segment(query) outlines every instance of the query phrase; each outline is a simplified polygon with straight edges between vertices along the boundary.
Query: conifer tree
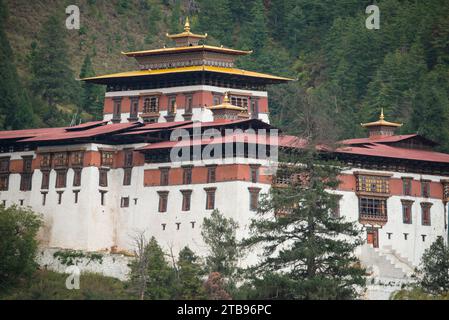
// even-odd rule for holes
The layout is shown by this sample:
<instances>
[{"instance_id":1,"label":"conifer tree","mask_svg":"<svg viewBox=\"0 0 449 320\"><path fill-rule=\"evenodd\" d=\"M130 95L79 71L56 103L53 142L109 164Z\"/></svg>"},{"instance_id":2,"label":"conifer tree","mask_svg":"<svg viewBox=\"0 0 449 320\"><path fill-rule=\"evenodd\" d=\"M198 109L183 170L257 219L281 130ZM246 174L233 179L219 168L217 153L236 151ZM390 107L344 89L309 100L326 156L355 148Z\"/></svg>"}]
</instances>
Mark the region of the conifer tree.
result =
<instances>
[{"instance_id":1,"label":"conifer tree","mask_svg":"<svg viewBox=\"0 0 449 320\"><path fill-rule=\"evenodd\" d=\"M186 247L180 251L178 260L177 265L177 293L176 298L182 300L196 300L205 298L205 292L203 284L203 280L201 278L203 274L201 266L198 261L198 257L187 247Z\"/></svg>"},{"instance_id":2,"label":"conifer tree","mask_svg":"<svg viewBox=\"0 0 449 320\"><path fill-rule=\"evenodd\" d=\"M103 100L103 90L101 86L86 82L82 82L81 103L81 109L93 115L96 119L100 119L102 114ZM96 76L92 65L90 55L86 55L81 69L80 76L81 79Z\"/></svg>"},{"instance_id":3,"label":"conifer tree","mask_svg":"<svg viewBox=\"0 0 449 320\"><path fill-rule=\"evenodd\" d=\"M64 27L64 19L58 16L52 15L44 24L39 34L39 42L34 55L32 55L31 67L32 73L31 86L35 94L39 95L51 106L61 103L66 102L78 103L79 86L75 79L73 72L70 68L70 63L68 59L68 50L66 40L67 31Z\"/></svg>"},{"instance_id":4,"label":"conifer tree","mask_svg":"<svg viewBox=\"0 0 449 320\"><path fill-rule=\"evenodd\" d=\"M6 11L6 7L2 0L0 0L0 127L7 129L21 129L33 125L34 119L33 111L29 99L28 94L24 89L19 79L16 68L14 64L14 56L4 28L7 18Z\"/></svg>"},{"instance_id":5,"label":"conifer tree","mask_svg":"<svg viewBox=\"0 0 449 320\"><path fill-rule=\"evenodd\" d=\"M276 177L277 181L284 183L282 187L272 188L269 194L261 200L259 216L250 223L251 236L243 241L245 249L260 250L260 260L248 269L254 288L255 298L302 299L350 299L358 297L357 287L361 288L365 286L364 271L360 266L358 260L354 255L355 248L361 243L360 232L355 223L333 215L337 205L337 196L330 191L339 185L338 176L339 168L337 163L326 161L313 151L302 150L298 151L291 150L280 158L281 162L290 164L279 168ZM261 297L262 292L265 296Z\"/></svg>"},{"instance_id":6,"label":"conifer tree","mask_svg":"<svg viewBox=\"0 0 449 320\"><path fill-rule=\"evenodd\" d=\"M216 0L212 1L208 0L200 0L201 13L199 17L199 26L202 31L206 32L216 39L222 44L226 46L231 46L232 44L233 27L232 20L232 15L230 9L232 1L228 0Z\"/></svg>"},{"instance_id":7,"label":"conifer tree","mask_svg":"<svg viewBox=\"0 0 449 320\"><path fill-rule=\"evenodd\" d=\"M420 271L422 274L422 278L420 284L423 289L428 293L433 294L445 294L449 293L449 249L442 237L439 237L424 253L422 257L421 267Z\"/></svg>"}]
</instances>

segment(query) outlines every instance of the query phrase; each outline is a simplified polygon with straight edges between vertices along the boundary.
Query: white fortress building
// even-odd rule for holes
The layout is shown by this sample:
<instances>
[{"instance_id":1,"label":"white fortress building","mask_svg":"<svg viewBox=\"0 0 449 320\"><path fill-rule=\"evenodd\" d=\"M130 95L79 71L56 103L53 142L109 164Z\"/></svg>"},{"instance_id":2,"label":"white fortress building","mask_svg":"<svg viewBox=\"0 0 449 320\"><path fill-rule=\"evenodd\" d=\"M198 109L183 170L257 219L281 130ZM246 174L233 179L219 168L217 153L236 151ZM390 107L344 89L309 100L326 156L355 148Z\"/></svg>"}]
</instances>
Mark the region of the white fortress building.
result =
<instances>
[{"instance_id":1,"label":"white fortress building","mask_svg":"<svg viewBox=\"0 0 449 320\"><path fill-rule=\"evenodd\" d=\"M288 183L289 177L278 177L266 174L264 169L272 164L269 158L252 154L249 149L270 146L293 148L300 147L303 141L296 137L280 135L277 142L257 135L257 129L271 129L266 86L286 82L290 79L238 69L234 65L235 58L250 52L198 44L207 36L192 34L187 22L184 33L169 36L177 44L173 47L124 54L137 60L139 70L84 79L89 82L108 86L104 106L104 120L71 127L21 130L0 132L0 204L26 206L43 215L45 225L40 235L43 248L44 264L50 263L46 251L67 249L114 254L134 251L133 238L138 231L146 231L148 236L154 236L163 247L178 251L187 245L201 256L206 250L201 237L201 222L215 209L239 222L238 237L247 236L249 221L255 217L259 195L268 192L272 186ZM409 278L425 250L439 235L448 241L449 155L433 151L437 143L417 134L395 135L394 130L401 125L385 121L383 113L378 121L362 125L369 130L369 137L342 141L342 146L331 152L351 169L341 174L341 184L336 192L341 196L337 214L361 223L367 242L356 252L368 270L378 281L371 297L383 297L382 281L398 286ZM237 152L209 159L185 158L175 162L170 155L177 142L169 139L176 129L189 134L187 149L203 150L214 143L224 149L229 145ZM235 140L223 135L227 129L255 130L255 133L236 133L231 137L243 139L244 150L237 151ZM212 140L200 136L208 129L215 129L221 137ZM124 278L123 269L113 271L109 274Z\"/></svg>"}]
</instances>

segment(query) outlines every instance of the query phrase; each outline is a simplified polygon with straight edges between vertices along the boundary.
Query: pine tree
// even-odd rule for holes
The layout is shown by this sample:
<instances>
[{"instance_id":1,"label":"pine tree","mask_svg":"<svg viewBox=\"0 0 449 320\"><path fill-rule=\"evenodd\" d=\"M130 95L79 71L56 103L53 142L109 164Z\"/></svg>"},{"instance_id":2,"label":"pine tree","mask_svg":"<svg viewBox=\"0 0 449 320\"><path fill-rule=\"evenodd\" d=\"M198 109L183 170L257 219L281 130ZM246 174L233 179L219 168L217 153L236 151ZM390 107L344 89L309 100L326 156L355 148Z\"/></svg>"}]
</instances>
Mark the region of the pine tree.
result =
<instances>
[{"instance_id":1,"label":"pine tree","mask_svg":"<svg viewBox=\"0 0 449 320\"><path fill-rule=\"evenodd\" d=\"M198 261L198 257L187 247L186 247L180 251L178 260L177 265L177 293L176 298L179 300L197 300L205 298L205 291L203 286L203 282L201 278L203 273L200 265Z\"/></svg>"},{"instance_id":2,"label":"pine tree","mask_svg":"<svg viewBox=\"0 0 449 320\"><path fill-rule=\"evenodd\" d=\"M27 127L32 126L34 122L34 117L32 108L29 99L28 94L24 89L19 79L16 68L14 64L14 56L11 47L4 29L7 17L6 12L6 7L2 0L0 0L0 127L7 129L21 129Z\"/></svg>"},{"instance_id":3,"label":"pine tree","mask_svg":"<svg viewBox=\"0 0 449 320\"><path fill-rule=\"evenodd\" d=\"M330 191L339 185L338 175L340 171L337 163L326 161L313 151L292 151L279 157L281 162L290 164L278 169L277 178L290 179L290 183L282 187L272 188L269 194L261 200L259 216L250 223L251 236L243 241L244 247L249 250L260 250L260 261L248 269L252 283L255 287L256 297L261 299L260 292L267 292L265 298L292 299L351 299L357 297L357 287L363 288L365 284L364 271L360 266L358 260L354 255L355 248L361 243L360 232L355 222L349 222L332 214L337 206L337 196Z\"/></svg>"},{"instance_id":4,"label":"pine tree","mask_svg":"<svg viewBox=\"0 0 449 320\"><path fill-rule=\"evenodd\" d=\"M217 40L222 44L226 46L232 46L232 41L233 30L232 15L230 10L231 4L231 0L216 0L212 1L208 0L200 0L201 13L199 17L199 26L201 30L208 33L212 37Z\"/></svg>"},{"instance_id":5,"label":"pine tree","mask_svg":"<svg viewBox=\"0 0 449 320\"><path fill-rule=\"evenodd\" d=\"M443 237L439 237L424 253L422 257L421 267L420 271L422 275L422 279L420 283L421 287L427 292L431 294L447 294L449 291L449 247L444 242Z\"/></svg>"},{"instance_id":6,"label":"pine tree","mask_svg":"<svg viewBox=\"0 0 449 320\"><path fill-rule=\"evenodd\" d=\"M93 115L97 119L101 119L103 106L103 100L104 94L103 89L101 86L86 82L82 82L81 103L81 109ZM81 79L96 76L92 65L90 55L86 55L81 69L80 76Z\"/></svg>"},{"instance_id":7,"label":"pine tree","mask_svg":"<svg viewBox=\"0 0 449 320\"><path fill-rule=\"evenodd\" d=\"M32 57L31 66L32 74L31 85L35 94L39 95L51 106L60 103L67 102L78 103L79 85L75 80L73 72L70 68L70 63L68 59L68 52L66 40L66 31L64 28L64 19L57 16L51 16L44 24L39 35L39 43L35 53Z\"/></svg>"},{"instance_id":8,"label":"pine tree","mask_svg":"<svg viewBox=\"0 0 449 320\"><path fill-rule=\"evenodd\" d=\"M218 210L214 210L210 217L211 218L204 218L201 233L203 240L208 247L209 253L206 257L206 269L208 273L217 272L221 274L227 280L232 278L235 274L237 267L237 263L239 256L238 243L236 237L236 230L238 227L237 223L231 218L224 217Z\"/></svg>"}]
</instances>

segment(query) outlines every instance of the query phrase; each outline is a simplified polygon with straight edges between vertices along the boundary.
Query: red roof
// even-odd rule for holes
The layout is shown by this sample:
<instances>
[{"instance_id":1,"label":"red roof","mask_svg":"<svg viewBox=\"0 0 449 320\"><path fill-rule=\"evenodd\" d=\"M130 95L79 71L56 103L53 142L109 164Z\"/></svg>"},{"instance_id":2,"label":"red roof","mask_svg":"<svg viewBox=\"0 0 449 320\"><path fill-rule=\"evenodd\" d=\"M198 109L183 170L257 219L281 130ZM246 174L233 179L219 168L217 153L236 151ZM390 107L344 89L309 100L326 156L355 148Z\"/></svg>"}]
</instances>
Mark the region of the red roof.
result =
<instances>
[{"instance_id":1,"label":"red roof","mask_svg":"<svg viewBox=\"0 0 449 320\"><path fill-rule=\"evenodd\" d=\"M376 143L390 143L397 142L409 139L418 136L418 134L411 134L409 135L398 135L385 137L363 138L349 139L341 141L342 144L349 145L359 144Z\"/></svg>"},{"instance_id":2,"label":"red roof","mask_svg":"<svg viewBox=\"0 0 449 320\"><path fill-rule=\"evenodd\" d=\"M40 128L38 129L14 130L8 131L0 131L0 140L15 139L20 139L34 137L42 135L51 134L56 134L65 132L65 128Z\"/></svg>"},{"instance_id":3,"label":"red roof","mask_svg":"<svg viewBox=\"0 0 449 320\"><path fill-rule=\"evenodd\" d=\"M107 121L92 121L94 122L90 122L84 123L79 125L66 128L67 131L73 131L84 130L95 127L103 125L105 125L109 122Z\"/></svg>"},{"instance_id":4,"label":"red roof","mask_svg":"<svg viewBox=\"0 0 449 320\"><path fill-rule=\"evenodd\" d=\"M431 151L416 149L409 149L390 146L376 143L371 144L363 147L344 147L336 149L336 153L340 153L358 155L381 157L412 160L434 162L445 163L449 163L449 154L447 154Z\"/></svg>"}]
</instances>

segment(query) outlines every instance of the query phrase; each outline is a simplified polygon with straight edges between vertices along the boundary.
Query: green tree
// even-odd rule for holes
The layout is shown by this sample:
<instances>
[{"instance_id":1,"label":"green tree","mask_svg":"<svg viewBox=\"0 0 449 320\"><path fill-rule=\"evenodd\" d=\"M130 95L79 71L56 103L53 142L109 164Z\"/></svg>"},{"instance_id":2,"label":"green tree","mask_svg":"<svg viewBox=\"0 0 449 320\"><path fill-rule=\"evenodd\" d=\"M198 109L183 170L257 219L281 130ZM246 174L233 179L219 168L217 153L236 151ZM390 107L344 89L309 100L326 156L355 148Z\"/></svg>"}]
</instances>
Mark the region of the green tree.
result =
<instances>
[{"instance_id":1,"label":"green tree","mask_svg":"<svg viewBox=\"0 0 449 320\"><path fill-rule=\"evenodd\" d=\"M82 82L81 103L81 109L93 115L95 119L101 119L103 108L103 100L104 94L103 90L101 86L86 82ZM80 76L81 79L96 76L92 65L90 55L86 55L81 69Z\"/></svg>"},{"instance_id":2,"label":"green tree","mask_svg":"<svg viewBox=\"0 0 449 320\"><path fill-rule=\"evenodd\" d=\"M28 94L24 89L19 79L16 68L14 64L14 56L11 47L4 29L5 24L7 20L6 7L2 0L0 0L0 128L9 129L21 129L27 127L32 126L34 122L34 117Z\"/></svg>"},{"instance_id":3,"label":"green tree","mask_svg":"<svg viewBox=\"0 0 449 320\"><path fill-rule=\"evenodd\" d=\"M204 218L201 233L204 241L208 248L209 253L206 257L206 269L208 273L217 272L221 274L226 279L230 279L234 276L237 269L237 264L239 256L238 242L236 238L236 229L238 228L238 224L231 218L224 217L218 210L214 210L209 218Z\"/></svg>"},{"instance_id":4,"label":"green tree","mask_svg":"<svg viewBox=\"0 0 449 320\"><path fill-rule=\"evenodd\" d=\"M260 251L260 261L246 270L257 292L260 287L269 295L264 298L293 299L352 299L358 296L356 288L365 286L365 273L354 253L355 248L361 243L360 231L355 222L349 222L332 214L337 207L337 196L330 192L338 186L339 164L322 159L316 152L303 149L289 152L281 155L280 162L290 164L279 168L275 176L291 180L285 187L272 188L269 194L261 200L259 216L250 223L251 236L242 242L247 250Z\"/></svg>"},{"instance_id":5,"label":"green tree","mask_svg":"<svg viewBox=\"0 0 449 320\"><path fill-rule=\"evenodd\" d=\"M138 257L131 264L131 271L130 276L131 288L138 292L141 299L158 300L167 300L173 298L175 289L174 286L174 270L167 262L163 251L154 237L152 237L150 241L147 243L143 240L140 247Z\"/></svg>"},{"instance_id":6,"label":"green tree","mask_svg":"<svg viewBox=\"0 0 449 320\"><path fill-rule=\"evenodd\" d=\"M30 210L21 208L14 206L7 208L0 206L0 292L4 291L17 283L19 279L28 278L36 271L37 265L34 259L36 255L38 244L36 237L38 231L42 224L41 217Z\"/></svg>"},{"instance_id":7,"label":"green tree","mask_svg":"<svg viewBox=\"0 0 449 320\"><path fill-rule=\"evenodd\" d=\"M212 37L218 40L222 45L231 46L233 39L233 30L232 15L230 10L231 4L231 0L217 0L213 1L207 0L200 0L201 13L199 16L199 27L202 31L207 32Z\"/></svg>"},{"instance_id":8,"label":"green tree","mask_svg":"<svg viewBox=\"0 0 449 320\"><path fill-rule=\"evenodd\" d=\"M421 287L428 293L436 295L441 295L449 293L449 247L444 242L443 237L439 237L424 253L422 257L420 272L422 275L422 279L420 283Z\"/></svg>"},{"instance_id":9,"label":"green tree","mask_svg":"<svg viewBox=\"0 0 449 320\"><path fill-rule=\"evenodd\" d=\"M203 274L201 266L198 261L198 257L187 247L186 247L180 251L178 260L177 265L177 292L176 299L185 300L196 300L205 298L205 292L203 284L202 276Z\"/></svg>"},{"instance_id":10,"label":"green tree","mask_svg":"<svg viewBox=\"0 0 449 320\"><path fill-rule=\"evenodd\" d=\"M31 57L31 69L32 73L31 86L35 94L39 95L51 106L61 103L67 102L78 103L79 85L75 80L73 72L70 68L68 49L66 41L67 31L64 27L64 19L58 16L52 15L44 24L39 34L39 42L35 52Z\"/></svg>"}]
</instances>

